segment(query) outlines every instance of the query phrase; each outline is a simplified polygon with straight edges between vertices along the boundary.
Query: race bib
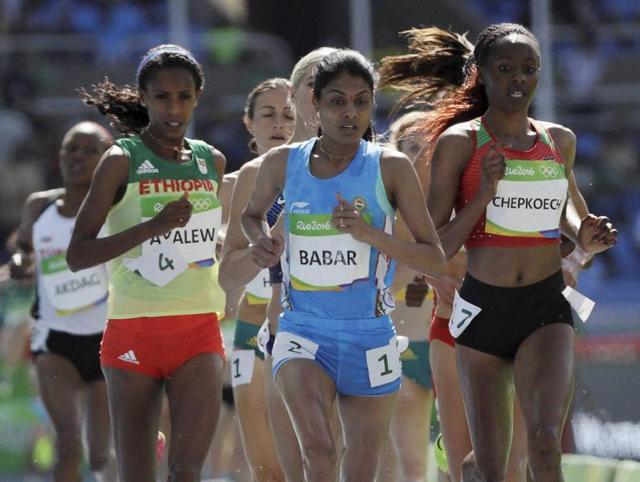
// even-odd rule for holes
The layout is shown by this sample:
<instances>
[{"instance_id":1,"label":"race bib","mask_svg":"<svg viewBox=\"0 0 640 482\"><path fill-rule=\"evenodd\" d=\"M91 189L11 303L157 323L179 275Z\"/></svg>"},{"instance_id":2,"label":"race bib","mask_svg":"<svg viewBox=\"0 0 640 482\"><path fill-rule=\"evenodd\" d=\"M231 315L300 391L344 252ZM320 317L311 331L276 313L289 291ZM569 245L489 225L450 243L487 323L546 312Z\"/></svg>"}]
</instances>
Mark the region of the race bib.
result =
<instances>
[{"instance_id":1,"label":"race bib","mask_svg":"<svg viewBox=\"0 0 640 482\"><path fill-rule=\"evenodd\" d=\"M39 323L36 323L33 327L31 332L30 341L30 350L33 352L48 352L47 341L50 329L46 327Z\"/></svg>"},{"instance_id":2,"label":"race bib","mask_svg":"<svg viewBox=\"0 0 640 482\"><path fill-rule=\"evenodd\" d=\"M506 174L503 179L499 181L496 194L486 209L486 232L506 236L523 236L542 237L549 236L549 232L554 232L553 237L558 237L557 231L567 196L568 181L565 176L564 166L552 161L535 161L507 160Z\"/></svg>"},{"instance_id":3,"label":"race bib","mask_svg":"<svg viewBox=\"0 0 640 482\"><path fill-rule=\"evenodd\" d=\"M251 382L255 364L256 355L254 350L234 350L232 354L231 373L231 379L232 387L250 383Z\"/></svg>"},{"instance_id":4,"label":"race bib","mask_svg":"<svg viewBox=\"0 0 640 482\"><path fill-rule=\"evenodd\" d=\"M319 345L307 339L289 332L282 331L277 333L272 352L274 366L280 361L288 359L307 359L314 360Z\"/></svg>"},{"instance_id":5,"label":"race bib","mask_svg":"<svg viewBox=\"0 0 640 482\"><path fill-rule=\"evenodd\" d=\"M449 322L449 333L455 338L459 337L465 330L476 316L481 312L481 308L473 304L468 302L461 298L457 290L455 290L452 312Z\"/></svg>"},{"instance_id":6,"label":"race bib","mask_svg":"<svg viewBox=\"0 0 640 482\"><path fill-rule=\"evenodd\" d=\"M398 379L401 375L401 370L400 351L396 337L394 335L390 340L388 345L372 349L366 351L367 366L370 385L372 388L392 382Z\"/></svg>"},{"instance_id":7,"label":"race bib","mask_svg":"<svg viewBox=\"0 0 640 482\"><path fill-rule=\"evenodd\" d=\"M595 302L569 286L566 286L562 293L569 304L583 322L586 322L595 306Z\"/></svg>"},{"instance_id":8,"label":"race bib","mask_svg":"<svg viewBox=\"0 0 640 482\"><path fill-rule=\"evenodd\" d=\"M245 292L249 304L261 304L268 303L271 297L272 290L270 281L269 270L267 269L262 269L255 278L248 283L245 288Z\"/></svg>"},{"instance_id":9,"label":"race bib","mask_svg":"<svg viewBox=\"0 0 640 482\"><path fill-rule=\"evenodd\" d=\"M369 265L371 249L369 245L356 240L349 234L343 234L331 226L331 215L295 214L290 214L289 225L289 254L290 280L293 287L298 290L311 291L337 290L358 280L367 279L369 275Z\"/></svg>"},{"instance_id":10,"label":"race bib","mask_svg":"<svg viewBox=\"0 0 640 482\"><path fill-rule=\"evenodd\" d=\"M46 293L53 307L59 312L74 312L94 305L106 299L108 294L108 280L104 266L100 265L79 271L75 273L69 270L66 260L66 253L61 253L56 255L43 258L40 265L42 280Z\"/></svg>"},{"instance_id":11,"label":"race bib","mask_svg":"<svg viewBox=\"0 0 640 482\"><path fill-rule=\"evenodd\" d=\"M186 226L181 228L176 228L160 236L154 236L142 244L143 255L157 248L171 244L176 246L187 264L199 262L212 265L214 258L217 230L221 224L222 209L219 201L213 192L199 192L191 191L189 195L189 201L193 206L192 214ZM142 217L142 223L156 216L164 207L167 203L179 199L179 193L146 196L141 199Z\"/></svg>"},{"instance_id":12,"label":"race bib","mask_svg":"<svg viewBox=\"0 0 640 482\"><path fill-rule=\"evenodd\" d=\"M144 278L157 286L162 287L166 285L178 276L188 268L186 261L182 257L180 250L173 243L166 243L147 252L138 258L125 258L122 263L130 270L138 273Z\"/></svg>"},{"instance_id":13,"label":"race bib","mask_svg":"<svg viewBox=\"0 0 640 482\"><path fill-rule=\"evenodd\" d=\"M401 353L405 352L408 348L410 342L408 337L403 335L397 335L396 340L399 352Z\"/></svg>"},{"instance_id":14,"label":"race bib","mask_svg":"<svg viewBox=\"0 0 640 482\"><path fill-rule=\"evenodd\" d=\"M267 349L267 345L270 339L269 321L270 320L266 319L261 326L256 337L258 349L264 354L268 354Z\"/></svg>"}]
</instances>

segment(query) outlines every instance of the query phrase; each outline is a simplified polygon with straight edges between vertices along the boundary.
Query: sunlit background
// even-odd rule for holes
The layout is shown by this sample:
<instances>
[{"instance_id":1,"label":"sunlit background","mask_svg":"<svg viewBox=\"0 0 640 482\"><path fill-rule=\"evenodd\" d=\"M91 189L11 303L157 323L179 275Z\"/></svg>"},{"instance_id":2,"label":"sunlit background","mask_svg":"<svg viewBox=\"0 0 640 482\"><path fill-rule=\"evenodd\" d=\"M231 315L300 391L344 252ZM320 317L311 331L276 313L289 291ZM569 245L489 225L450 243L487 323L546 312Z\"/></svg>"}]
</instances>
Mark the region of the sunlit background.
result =
<instances>
[{"instance_id":1,"label":"sunlit background","mask_svg":"<svg viewBox=\"0 0 640 482\"><path fill-rule=\"evenodd\" d=\"M434 25L470 33L471 40L489 23L511 21L526 24L540 39L543 52L543 75L536 99L533 116L567 125L578 135L578 147L575 174L592 212L609 216L621 231L617 247L598 257L580 279L578 289L598 302L589 323L580 327L578 376L573 416L576 452L604 457L640 459L640 0L627 0L110 0L0 0L0 261L4 264L11 255L4 246L11 232L18 226L25 197L31 192L60 185L56 154L62 134L74 123L84 119L105 120L79 102L77 88L99 82L106 76L117 83L134 83L134 71L143 52L158 43L175 42L191 49L204 66L207 80L191 134L216 146L227 155L229 171L235 170L252 157L247 147L248 136L240 120L246 94L260 81L273 76L287 76L296 60L312 49L323 45L355 47L375 60L404 50L405 43L398 33L411 27ZM0 287L0 481L47 480L52 456L46 414L39 403L27 357L31 287L2 280ZM394 100L390 93L378 93L377 132L385 132ZM209 464L205 476L235 481L232 476Z\"/></svg>"}]
</instances>

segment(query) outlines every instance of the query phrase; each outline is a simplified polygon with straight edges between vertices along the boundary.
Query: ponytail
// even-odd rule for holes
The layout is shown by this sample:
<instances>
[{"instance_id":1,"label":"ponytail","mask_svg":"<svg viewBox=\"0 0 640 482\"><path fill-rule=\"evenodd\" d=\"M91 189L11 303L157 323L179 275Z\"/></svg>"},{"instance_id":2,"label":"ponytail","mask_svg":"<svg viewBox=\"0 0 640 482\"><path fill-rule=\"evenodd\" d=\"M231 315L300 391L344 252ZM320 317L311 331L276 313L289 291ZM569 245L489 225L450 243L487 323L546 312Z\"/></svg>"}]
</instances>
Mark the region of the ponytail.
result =
<instances>
[{"instance_id":1,"label":"ponytail","mask_svg":"<svg viewBox=\"0 0 640 482\"><path fill-rule=\"evenodd\" d=\"M88 106L95 106L100 113L108 117L112 126L118 131L123 134L130 135L140 133L149 122L147 110L141 103L137 88L128 85L120 86L115 85L107 78L102 82L93 86L91 91L81 88L79 92L81 100Z\"/></svg>"},{"instance_id":2,"label":"ponytail","mask_svg":"<svg viewBox=\"0 0 640 482\"><path fill-rule=\"evenodd\" d=\"M404 93L394 109L394 113L401 109L412 109L427 106L436 101L445 93L452 91L462 85L465 79L465 66L472 54L473 46L465 36L434 27L422 29L411 29L401 33L408 39L408 54L387 57L383 58L380 64L380 86L394 89Z\"/></svg>"}]
</instances>

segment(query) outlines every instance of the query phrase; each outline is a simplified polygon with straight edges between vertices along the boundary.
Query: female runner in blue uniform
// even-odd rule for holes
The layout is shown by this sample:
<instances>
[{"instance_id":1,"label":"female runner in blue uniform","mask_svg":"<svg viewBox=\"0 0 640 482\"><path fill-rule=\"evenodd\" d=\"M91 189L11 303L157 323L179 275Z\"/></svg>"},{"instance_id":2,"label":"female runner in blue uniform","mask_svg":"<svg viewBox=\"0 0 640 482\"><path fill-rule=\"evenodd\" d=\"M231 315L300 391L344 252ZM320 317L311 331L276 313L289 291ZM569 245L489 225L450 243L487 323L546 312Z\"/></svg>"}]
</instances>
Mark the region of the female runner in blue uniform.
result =
<instances>
[{"instance_id":1,"label":"female runner in blue uniform","mask_svg":"<svg viewBox=\"0 0 640 482\"><path fill-rule=\"evenodd\" d=\"M394 304L390 290L395 258L420 272L437 275L444 266L443 253L431 220L426 210L419 181L409 159L397 151L379 146L365 139L370 138L373 109L374 68L361 54L350 50L339 50L324 57L318 64L314 78L313 97L319 116L322 135L305 142L272 150L265 158L258 174L260 180L241 220L246 236L255 245L254 258L260 266L269 266L277 263L284 248L283 241L266 230L266 214L279 193L284 194L286 251L283 272L284 308L273 349L274 377L290 414L302 450L305 480L310 482L336 480L339 465L341 480L374 480L387 435L400 381L400 355L389 314ZM329 426L335 399L340 413L345 448L340 465ZM402 214L415 241L402 241L390 236L396 207Z\"/></svg>"}]
</instances>

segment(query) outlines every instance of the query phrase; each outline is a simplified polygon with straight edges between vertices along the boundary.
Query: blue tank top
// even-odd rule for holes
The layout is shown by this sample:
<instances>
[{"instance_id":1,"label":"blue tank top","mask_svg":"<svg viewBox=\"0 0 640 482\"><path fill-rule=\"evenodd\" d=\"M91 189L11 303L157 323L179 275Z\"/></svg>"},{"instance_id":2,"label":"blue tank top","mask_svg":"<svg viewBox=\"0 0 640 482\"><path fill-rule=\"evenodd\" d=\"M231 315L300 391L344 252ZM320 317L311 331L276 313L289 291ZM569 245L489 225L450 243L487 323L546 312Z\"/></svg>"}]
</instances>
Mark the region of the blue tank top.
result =
<instances>
[{"instance_id":1,"label":"blue tank top","mask_svg":"<svg viewBox=\"0 0 640 482\"><path fill-rule=\"evenodd\" d=\"M369 224L391 234L395 212L387 197L380 171L381 147L361 139L358 151L349 165L343 172L331 178L321 179L311 175L309 159L317 138L291 145L288 158L284 191L285 205L285 227L286 245L283 269L283 308L289 312L285 316L298 312L329 319L362 319L382 316L392 311L395 305L390 289L395 269L395 262L369 245L355 240L351 235L342 233L331 226L331 214L337 203L336 192L356 207Z\"/></svg>"}]
</instances>

